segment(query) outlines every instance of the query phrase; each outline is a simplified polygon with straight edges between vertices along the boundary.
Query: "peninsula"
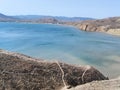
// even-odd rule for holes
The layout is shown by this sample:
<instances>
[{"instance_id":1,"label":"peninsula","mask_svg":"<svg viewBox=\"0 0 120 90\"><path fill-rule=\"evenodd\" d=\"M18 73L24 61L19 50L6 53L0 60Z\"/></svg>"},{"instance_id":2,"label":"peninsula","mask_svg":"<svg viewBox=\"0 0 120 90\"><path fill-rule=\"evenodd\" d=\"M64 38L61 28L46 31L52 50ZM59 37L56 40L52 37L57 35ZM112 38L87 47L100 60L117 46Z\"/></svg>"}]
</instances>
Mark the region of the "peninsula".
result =
<instances>
[{"instance_id":1,"label":"peninsula","mask_svg":"<svg viewBox=\"0 0 120 90\"><path fill-rule=\"evenodd\" d=\"M68 23L66 24L74 26L80 29L81 30L82 30L90 32L103 32L114 35L120 35L120 17L112 17L110 18L101 19L93 20L87 20L79 22L74 23L76 22L72 23Z\"/></svg>"}]
</instances>

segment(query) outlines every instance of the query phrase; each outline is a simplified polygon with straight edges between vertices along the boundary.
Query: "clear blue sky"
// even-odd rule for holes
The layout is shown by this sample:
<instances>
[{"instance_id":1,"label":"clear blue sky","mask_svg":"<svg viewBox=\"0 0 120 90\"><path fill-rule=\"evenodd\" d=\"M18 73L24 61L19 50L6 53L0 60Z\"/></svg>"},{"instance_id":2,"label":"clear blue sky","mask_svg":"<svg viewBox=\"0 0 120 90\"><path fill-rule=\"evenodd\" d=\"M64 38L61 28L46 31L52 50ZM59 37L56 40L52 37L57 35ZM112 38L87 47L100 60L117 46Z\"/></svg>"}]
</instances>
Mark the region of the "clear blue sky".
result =
<instances>
[{"instance_id":1,"label":"clear blue sky","mask_svg":"<svg viewBox=\"0 0 120 90\"><path fill-rule=\"evenodd\" d=\"M101 18L117 16L120 16L120 0L0 0L0 13L6 14L9 15L30 15L28 14L37 15L45 15L60 16L64 16L75 17L73 16L82 17L86 17Z\"/></svg>"}]
</instances>

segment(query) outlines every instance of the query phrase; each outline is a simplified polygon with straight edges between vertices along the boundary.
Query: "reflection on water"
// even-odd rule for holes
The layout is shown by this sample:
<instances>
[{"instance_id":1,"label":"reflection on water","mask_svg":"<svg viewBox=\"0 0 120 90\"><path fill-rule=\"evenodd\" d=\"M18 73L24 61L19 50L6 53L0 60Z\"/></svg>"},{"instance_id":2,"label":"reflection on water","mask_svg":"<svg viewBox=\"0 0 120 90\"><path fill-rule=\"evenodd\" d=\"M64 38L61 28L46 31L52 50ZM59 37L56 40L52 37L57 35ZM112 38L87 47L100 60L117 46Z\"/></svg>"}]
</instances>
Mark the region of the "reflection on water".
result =
<instances>
[{"instance_id":1,"label":"reflection on water","mask_svg":"<svg viewBox=\"0 0 120 90\"><path fill-rule=\"evenodd\" d=\"M120 43L120 37L109 35L101 33L86 32L78 30L74 28L63 26L58 25L42 24L32 24L12 23L0 23L0 48L12 51L23 53L27 55L30 55L34 57L41 58L48 60L58 60L69 63L75 64L79 64L83 65L88 64L93 66L97 68L101 71L108 76L113 77L120 75L120 69L119 71L120 65L120 47L119 49Z\"/></svg>"}]
</instances>

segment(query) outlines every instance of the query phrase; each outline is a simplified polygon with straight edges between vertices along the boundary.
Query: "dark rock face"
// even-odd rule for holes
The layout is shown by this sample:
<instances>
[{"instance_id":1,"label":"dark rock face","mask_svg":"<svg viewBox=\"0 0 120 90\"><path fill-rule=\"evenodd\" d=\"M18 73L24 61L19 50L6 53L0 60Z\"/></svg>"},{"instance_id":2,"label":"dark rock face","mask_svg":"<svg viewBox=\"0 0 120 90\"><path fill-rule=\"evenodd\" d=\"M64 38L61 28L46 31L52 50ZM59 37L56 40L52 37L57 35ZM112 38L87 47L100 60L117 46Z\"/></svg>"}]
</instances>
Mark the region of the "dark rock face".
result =
<instances>
[{"instance_id":1,"label":"dark rock face","mask_svg":"<svg viewBox=\"0 0 120 90\"><path fill-rule=\"evenodd\" d=\"M63 63L52 62L48 62L41 60L29 57L21 54L8 52L6 51L0 50L0 86L0 90L58 90L62 87L64 86L62 78L62 76L64 80L66 85L75 86L89 82L96 80L104 80L108 79L97 70L95 68L88 66L75 66ZM61 68L62 69L64 73L64 78L62 71L61 72ZM60 66L59 68L59 64Z\"/></svg>"}]
</instances>

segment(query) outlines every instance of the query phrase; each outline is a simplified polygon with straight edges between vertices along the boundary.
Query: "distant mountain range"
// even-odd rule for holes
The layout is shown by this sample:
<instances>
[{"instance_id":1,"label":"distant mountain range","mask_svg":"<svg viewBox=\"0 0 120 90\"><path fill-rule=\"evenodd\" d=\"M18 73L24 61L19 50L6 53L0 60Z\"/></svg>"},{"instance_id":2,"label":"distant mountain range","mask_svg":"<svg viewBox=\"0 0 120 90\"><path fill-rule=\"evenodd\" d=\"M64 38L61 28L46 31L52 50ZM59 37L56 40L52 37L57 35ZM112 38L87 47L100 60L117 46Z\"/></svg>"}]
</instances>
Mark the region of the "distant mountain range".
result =
<instances>
[{"instance_id":1,"label":"distant mountain range","mask_svg":"<svg viewBox=\"0 0 120 90\"><path fill-rule=\"evenodd\" d=\"M71 17L57 16L51 16L37 15L21 15L17 16L13 16L20 19L29 19L27 20L35 19L39 19L48 18L52 18L56 19L60 21L78 21L87 20L91 20L93 18L81 17Z\"/></svg>"},{"instance_id":2,"label":"distant mountain range","mask_svg":"<svg viewBox=\"0 0 120 90\"><path fill-rule=\"evenodd\" d=\"M57 16L51 16L37 15L24 15L12 16L8 16L0 13L0 22L11 22L9 21L16 22L26 22L41 23L55 23L70 22L77 22L85 20L91 20L94 18L80 17L71 17Z\"/></svg>"}]
</instances>

